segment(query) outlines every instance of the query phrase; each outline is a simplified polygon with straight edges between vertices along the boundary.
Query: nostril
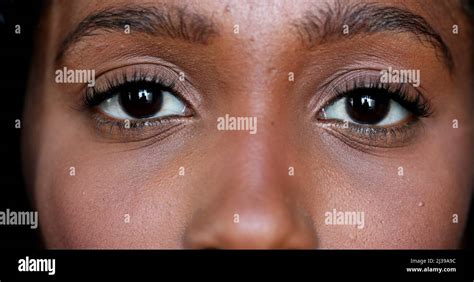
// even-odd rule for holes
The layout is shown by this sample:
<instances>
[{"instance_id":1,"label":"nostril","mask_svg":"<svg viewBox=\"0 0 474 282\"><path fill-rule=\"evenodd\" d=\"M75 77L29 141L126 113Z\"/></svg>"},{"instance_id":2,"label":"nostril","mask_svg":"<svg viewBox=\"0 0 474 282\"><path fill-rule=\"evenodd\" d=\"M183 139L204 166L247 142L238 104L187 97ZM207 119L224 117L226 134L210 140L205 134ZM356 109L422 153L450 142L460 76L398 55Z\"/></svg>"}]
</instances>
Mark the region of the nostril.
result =
<instances>
[{"instance_id":1,"label":"nostril","mask_svg":"<svg viewBox=\"0 0 474 282\"><path fill-rule=\"evenodd\" d=\"M211 221L203 220L204 216L196 217L194 219L187 228L184 243L185 248L205 250L242 249L291 249L312 248L316 247L315 235L310 225L306 224L297 218L290 210L283 212L281 208L277 211L270 212L267 208L266 210L251 204L245 212L241 211L241 219L237 225L233 222L229 211L216 211L212 214L213 218Z\"/></svg>"}]
</instances>

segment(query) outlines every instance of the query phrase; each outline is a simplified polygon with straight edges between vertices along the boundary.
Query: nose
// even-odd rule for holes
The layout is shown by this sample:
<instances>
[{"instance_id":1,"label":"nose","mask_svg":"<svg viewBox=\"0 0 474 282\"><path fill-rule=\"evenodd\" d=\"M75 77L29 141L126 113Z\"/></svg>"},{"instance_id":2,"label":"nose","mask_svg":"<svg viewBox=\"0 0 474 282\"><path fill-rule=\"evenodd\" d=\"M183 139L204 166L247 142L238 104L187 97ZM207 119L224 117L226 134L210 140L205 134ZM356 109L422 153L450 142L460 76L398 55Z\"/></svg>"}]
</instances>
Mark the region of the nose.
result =
<instances>
[{"instance_id":1,"label":"nose","mask_svg":"<svg viewBox=\"0 0 474 282\"><path fill-rule=\"evenodd\" d=\"M214 174L219 175L218 180L208 176L208 185L205 196L196 209L187 227L184 237L184 248L205 249L307 249L316 247L316 237L311 220L298 200L298 190L292 179L288 174L288 166L284 165L281 154L276 154L266 147L256 144L250 145L253 149L247 150L237 145L233 148L229 148L226 162L216 160L220 168L213 167ZM253 150L258 150L258 155L254 154Z\"/></svg>"},{"instance_id":2,"label":"nose","mask_svg":"<svg viewBox=\"0 0 474 282\"><path fill-rule=\"evenodd\" d=\"M279 209L274 205L270 206L262 201L256 202L251 202L247 201L246 207L234 205L228 206L225 204L217 205L211 210L196 214L191 225L186 232L185 247L196 249L308 249L316 247L316 240L312 235L313 233L308 224L291 213L287 208Z\"/></svg>"}]
</instances>

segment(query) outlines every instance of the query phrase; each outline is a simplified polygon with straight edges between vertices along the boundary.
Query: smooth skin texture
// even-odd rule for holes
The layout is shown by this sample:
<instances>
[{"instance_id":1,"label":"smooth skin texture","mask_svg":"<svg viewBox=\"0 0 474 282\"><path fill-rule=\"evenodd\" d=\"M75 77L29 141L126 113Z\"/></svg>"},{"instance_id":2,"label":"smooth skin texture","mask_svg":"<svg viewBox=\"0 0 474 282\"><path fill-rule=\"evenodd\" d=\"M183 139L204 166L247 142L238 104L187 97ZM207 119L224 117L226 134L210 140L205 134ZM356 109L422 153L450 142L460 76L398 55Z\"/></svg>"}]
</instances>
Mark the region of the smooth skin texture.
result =
<instances>
[{"instance_id":1,"label":"smooth skin texture","mask_svg":"<svg viewBox=\"0 0 474 282\"><path fill-rule=\"evenodd\" d=\"M440 35L452 54L452 71L433 45L410 32L388 31L318 38L319 32L313 32L314 40L306 39L299 26L310 10L325 22L328 15L317 11L338 7L335 1L52 1L43 16L39 31L24 114L23 157L25 178L40 217L40 224L46 247L51 248L285 248L362 249L395 248L460 248L472 196L474 156L471 36L468 21L457 2L434 1L374 1L375 5L397 7L419 15ZM332 126L326 127L316 117L332 95L322 85L336 85L335 74L349 68L357 73L377 72L390 66L401 69L420 69L422 89L434 113L423 119L399 140L391 143L374 140L362 145L351 131ZM186 81L178 82L192 114L155 126L126 130L96 122L93 109L83 109L86 84L56 84L54 73L65 66L71 69L95 69L97 85L104 85L103 77L114 70L145 69L166 74L177 82L179 70L186 74ZM87 16L104 9L137 6L165 9L180 8L206 18L214 27L208 28L209 38L189 40L159 34L155 36L131 26L130 35L117 29L99 30L70 41L66 49L63 41ZM216 129L217 119L226 115L258 118L258 132L253 136L247 131L220 131ZM359 229L352 225L325 225L325 213L333 210L365 212L365 228ZM342 1L339 8L354 5L349 1ZM459 34L452 34L453 24L459 25ZM294 82L288 79L288 72L294 72ZM453 223L453 214L458 214L459 223ZM453 128L453 118L458 120L459 128ZM294 176L289 175L289 167L294 167ZM70 175L70 167L75 168L75 176ZM182 166L186 175L178 175ZM343 30L341 22L335 30ZM240 222L233 221L238 213Z\"/></svg>"}]
</instances>

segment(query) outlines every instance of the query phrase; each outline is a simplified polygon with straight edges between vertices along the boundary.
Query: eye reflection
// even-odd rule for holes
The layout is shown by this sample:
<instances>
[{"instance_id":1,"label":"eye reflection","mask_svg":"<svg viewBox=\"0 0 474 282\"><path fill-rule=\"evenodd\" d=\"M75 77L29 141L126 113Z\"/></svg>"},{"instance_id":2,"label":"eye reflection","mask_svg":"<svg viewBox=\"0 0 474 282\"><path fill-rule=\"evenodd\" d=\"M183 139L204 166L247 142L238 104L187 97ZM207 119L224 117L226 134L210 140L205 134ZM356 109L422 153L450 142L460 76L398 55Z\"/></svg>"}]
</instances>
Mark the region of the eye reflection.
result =
<instances>
[{"instance_id":1,"label":"eye reflection","mask_svg":"<svg viewBox=\"0 0 474 282\"><path fill-rule=\"evenodd\" d=\"M346 110L351 118L359 123L368 124L374 124L380 122L388 113L390 109L390 100L385 95L373 96L368 95L364 94L359 94L355 95L352 95L344 100L347 102L345 104Z\"/></svg>"},{"instance_id":2,"label":"eye reflection","mask_svg":"<svg viewBox=\"0 0 474 282\"><path fill-rule=\"evenodd\" d=\"M184 103L169 90L159 84L152 82L130 82L122 85L113 93L111 97L99 104L98 107L101 111L113 118L118 119L146 119L170 116L184 115L186 107Z\"/></svg>"},{"instance_id":3,"label":"eye reflection","mask_svg":"<svg viewBox=\"0 0 474 282\"><path fill-rule=\"evenodd\" d=\"M162 91L152 92L146 89L132 88L131 90L130 88L125 91L119 94L119 102L125 112L131 116L138 119L141 118L146 118L154 115L161 107L163 102L162 97L163 96Z\"/></svg>"},{"instance_id":4,"label":"eye reflection","mask_svg":"<svg viewBox=\"0 0 474 282\"><path fill-rule=\"evenodd\" d=\"M410 117L412 114L408 111L399 103L390 98L388 95L380 94L376 95L368 93L357 93L357 92L341 98L336 101L324 109L324 118L346 121L357 124L366 125L389 126L402 122Z\"/></svg>"}]
</instances>

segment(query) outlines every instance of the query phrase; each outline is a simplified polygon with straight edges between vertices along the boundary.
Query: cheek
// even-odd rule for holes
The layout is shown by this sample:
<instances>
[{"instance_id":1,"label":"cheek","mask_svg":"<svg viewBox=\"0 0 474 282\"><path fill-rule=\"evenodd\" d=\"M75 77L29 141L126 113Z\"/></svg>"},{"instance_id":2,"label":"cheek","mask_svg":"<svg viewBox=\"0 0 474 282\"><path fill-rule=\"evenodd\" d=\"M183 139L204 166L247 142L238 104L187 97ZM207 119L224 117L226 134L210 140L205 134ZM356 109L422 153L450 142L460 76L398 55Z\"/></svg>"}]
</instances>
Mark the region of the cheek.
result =
<instances>
[{"instance_id":1,"label":"cheek","mask_svg":"<svg viewBox=\"0 0 474 282\"><path fill-rule=\"evenodd\" d=\"M399 149L393 157L368 155L349 148L330 135L311 152L321 152L321 148L327 148L322 155L301 154L300 160L306 160L307 174L300 184L305 194L306 204L311 213L321 248L458 248L462 236L467 217L471 192L471 176L463 171L469 164L469 158L462 153L470 150L465 137L459 136L456 144L462 147L455 153L445 144L445 140L429 136L418 144L405 151ZM364 227L359 229L354 225L341 225L329 224L325 222L327 212L333 212L334 208L338 212L356 212L364 214Z\"/></svg>"},{"instance_id":2,"label":"cheek","mask_svg":"<svg viewBox=\"0 0 474 282\"><path fill-rule=\"evenodd\" d=\"M57 160L57 167L53 169L55 173L48 179L41 179L37 187L38 193L37 202L41 221L49 247L86 248L117 248L121 247L140 248L156 248L179 247L179 239L182 231L180 226L184 226L185 216L185 210L182 206L183 197L179 191L185 191L172 181L159 181L163 174L155 172L153 177L141 177L143 172L139 169L135 170L121 166L116 166L112 169L96 169L99 167L103 168L110 164L110 160L79 162L75 163L75 175L71 176L65 160Z\"/></svg>"},{"instance_id":3,"label":"cheek","mask_svg":"<svg viewBox=\"0 0 474 282\"><path fill-rule=\"evenodd\" d=\"M79 141L65 129L62 135L40 148L39 159L36 167L35 200L40 216L40 223L48 247L61 248L178 248L187 216L185 183L177 177L179 165L165 161L158 157L152 158L142 155L147 150L113 153L104 150L111 144L102 145L89 141Z\"/></svg>"}]
</instances>

